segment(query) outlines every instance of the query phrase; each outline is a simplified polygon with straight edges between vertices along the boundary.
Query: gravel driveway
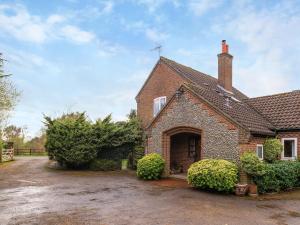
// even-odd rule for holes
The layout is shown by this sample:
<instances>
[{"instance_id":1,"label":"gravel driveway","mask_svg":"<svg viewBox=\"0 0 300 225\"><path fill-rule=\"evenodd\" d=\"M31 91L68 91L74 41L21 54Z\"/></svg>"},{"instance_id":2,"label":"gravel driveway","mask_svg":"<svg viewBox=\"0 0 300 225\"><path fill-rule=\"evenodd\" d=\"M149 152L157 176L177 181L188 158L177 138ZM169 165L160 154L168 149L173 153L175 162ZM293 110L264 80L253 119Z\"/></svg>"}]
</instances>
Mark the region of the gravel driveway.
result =
<instances>
[{"instance_id":1,"label":"gravel driveway","mask_svg":"<svg viewBox=\"0 0 300 225\"><path fill-rule=\"evenodd\" d=\"M300 190L280 195L274 195L257 199L242 198L231 195L221 195L194 190L181 180L169 179L148 182L137 180L133 172L102 172L80 171L69 171L49 169L47 165L50 161L45 157L19 157L15 162L7 163L0 165L0 224L35 224L39 225L48 224L66 224L73 225L96 224L109 225L134 224L139 225L162 224L166 225L227 224L260 224L300 224Z\"/></svg>"}]
</instances>

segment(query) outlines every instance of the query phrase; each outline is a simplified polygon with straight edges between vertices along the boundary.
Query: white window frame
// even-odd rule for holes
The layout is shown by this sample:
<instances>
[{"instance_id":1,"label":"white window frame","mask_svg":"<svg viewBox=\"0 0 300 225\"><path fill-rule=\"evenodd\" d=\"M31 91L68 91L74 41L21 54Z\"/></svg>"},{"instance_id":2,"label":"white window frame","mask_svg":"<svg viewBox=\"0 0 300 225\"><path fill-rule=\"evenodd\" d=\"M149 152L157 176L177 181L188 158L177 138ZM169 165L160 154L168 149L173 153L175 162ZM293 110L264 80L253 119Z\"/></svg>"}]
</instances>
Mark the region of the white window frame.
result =
<instances>
[{"instance_id":1,"label":"white window frame","mask_svg":"<svg viewBox=\"0 0 300 225\"><path fill-rule=\"evenodd\" d=\"M155 98L153 101L153 115L154 117L158 115L158 114L164 106L166 103L166 96L162 96ZM158 103L158 110L159 111L155 112L155 104ZM164 98L164 105L161 104L161 100L163 100Z\"/></svg>"},{"instance_id":2,"label":"white window frame","mask_svg":"<svg viewBox=\"0 0 300 225\"><path fill-rule=\"evenodd\" d=\"M264 158L264 151L263 144L257 144L256 147L256 154L260 160L263 160ZM262 147L262 158L259 157L258 152L258 147Z\"/></svg>"},{"instance_id":3,"label":"white window frame","mask_svg":"<svg viewBox=\"0 0 300 225\"><path fill-rule=\"evenodd\" d=\"M284 160L293 160L297 159L297 153L298 149L297 144L297 138L282 138L281 141L283 146L283 150L281 155L281 159ZM284 141L287 140L293 140L295 143L294 148L295 146L294 152L295 150L294 157L284 157Z\"/></svg>"}]
</instances>

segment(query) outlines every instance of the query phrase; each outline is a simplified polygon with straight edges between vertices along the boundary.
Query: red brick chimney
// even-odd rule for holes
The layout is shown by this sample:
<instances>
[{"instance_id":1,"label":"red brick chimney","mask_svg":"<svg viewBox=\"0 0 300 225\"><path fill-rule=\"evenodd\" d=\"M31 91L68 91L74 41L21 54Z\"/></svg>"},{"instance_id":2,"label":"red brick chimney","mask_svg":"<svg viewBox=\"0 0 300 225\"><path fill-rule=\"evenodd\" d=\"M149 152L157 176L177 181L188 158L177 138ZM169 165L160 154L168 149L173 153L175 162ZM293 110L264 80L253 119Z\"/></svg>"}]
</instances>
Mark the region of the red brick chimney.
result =
<instances>
[{"instance_id":1,"label":"red brick chimney","mask_svg":"<svg viewBox=\"0 0 300 225\"><path fill-rule=\"evenodd\" d=\"M222 40L222 53L218 54L218 84L227 91L230 92L232 92L232 62L233 56L229 54L229 47L226 43L226 40Z\"/></svg>"}]
</instances>

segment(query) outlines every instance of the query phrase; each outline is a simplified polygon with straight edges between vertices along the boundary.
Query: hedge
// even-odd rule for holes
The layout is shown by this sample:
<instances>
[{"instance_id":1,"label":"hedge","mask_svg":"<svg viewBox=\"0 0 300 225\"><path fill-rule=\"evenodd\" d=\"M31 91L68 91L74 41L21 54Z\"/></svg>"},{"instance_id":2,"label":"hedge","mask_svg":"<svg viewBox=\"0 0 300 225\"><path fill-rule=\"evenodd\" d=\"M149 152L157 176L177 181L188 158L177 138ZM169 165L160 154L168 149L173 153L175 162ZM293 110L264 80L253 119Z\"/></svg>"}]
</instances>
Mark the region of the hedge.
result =
<instances>
[{"instance_id":1,"label":"hedge","mask_svg":"<svg viewBox=\"0 0 300 225\"><path fill-rule=\"evenodd\" d=\"M137 167L138 160L140 160L144 155L144 151L145 151L144 147L140 146L136 146L133 150L128 156L128 158L129 168L134 169L138 168Z\"/></svg>"},{"instance_id":2,"label":"hedge","mask_svg":"<svg viewBox=\"0 0 300 225\"><path fill-rule=\"evenodd\" d=\"M65 115L58 119L53 120L48 117L45 118L47 123L46 124L47 128L46 132L47 138L46 144L45 146L48 152L50 158L57 160L61 164L71 168L85 166L92 160L96 158L97 152L92 140L93 132L92 125L88 122L84 113L77 113L73 114Z\"/></svg>"},{"instance_id":3,"label":"hedge","mask_svg":"<svg viewBox=\"0 0 300 225\"><path fill-rule=\"evenodd\" d=\"M214 190L222 192L233 192L234 188L238 181L238 170L237 166L233 163L225 160L217 159L206 159L198 161L192 164L188 170L188 183L197 188L203 189Z\"/></svg>"},{"instance_id":4,"label":"hedge","mask_svg":"<svg viewBox=\"0 0 300 225\"><path fill-rule=\"evenodd\" d=\"M95 159L90 163L89 168L90 170L99 171L111 171L120 169L121 165L121 161L117 161L105 159Z\"/></svg>"},{"instance_id":5,"label":"hedge","mask_svg":"<svg viewBox=\"0 0 300 225\"><path fill-rule=\"evenodd\" d=\"M143 144L143 135L139 120L137 119L135 111L132 111L128 116L128 120L116 122L112 121L111 115L109 115L103 119L99 119L94 123L87 119L85 113L75 113L65 114L58 118L52 119L49 117L45 117L47 141L45 146L50 159L56 160L62 164L72 168L86 166L94 159L106 159L118 161L128 158L129 153L132 152L135 147Z\"/></svg>"},{"instance_id":6,"label":"hedge","mask_svg":"<svg viewBox=\"0 0 300 225\"><path fill-rule=\"evenodd\" d=\"M265 174L261 176L254 176L254 181L257 185L258 187L258 191L261 193L272 192L276 192L293 188L298 187L299 187L300 183L300 162L290 161L278 161L278 162L271 164L265 164Z\"/></svg>"}]
</instances>

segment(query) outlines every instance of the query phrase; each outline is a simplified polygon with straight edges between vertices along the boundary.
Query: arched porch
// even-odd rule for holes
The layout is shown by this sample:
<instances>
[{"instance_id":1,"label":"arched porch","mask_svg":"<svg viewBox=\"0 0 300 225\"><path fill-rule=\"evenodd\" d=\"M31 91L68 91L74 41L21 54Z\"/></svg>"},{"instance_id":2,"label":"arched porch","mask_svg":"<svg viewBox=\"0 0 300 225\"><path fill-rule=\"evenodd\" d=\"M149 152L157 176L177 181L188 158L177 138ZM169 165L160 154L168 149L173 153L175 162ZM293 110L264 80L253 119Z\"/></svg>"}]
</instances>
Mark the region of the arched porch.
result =
<instances>
[{"instance_id":1,"label":"arched porch","mask_svg":"<svg viewBox=\"0 0 300 225\"><path fill-rule=\"evenodd\" d=\"M163 150L163 154L166 164L165 171L166 175L177 173L186 173L188 168L192 163L201 159L202 154L201 147L202 131L199 129L191 127L176 127L163 132L162 140Z\"/></svg>"}]
</instances>

